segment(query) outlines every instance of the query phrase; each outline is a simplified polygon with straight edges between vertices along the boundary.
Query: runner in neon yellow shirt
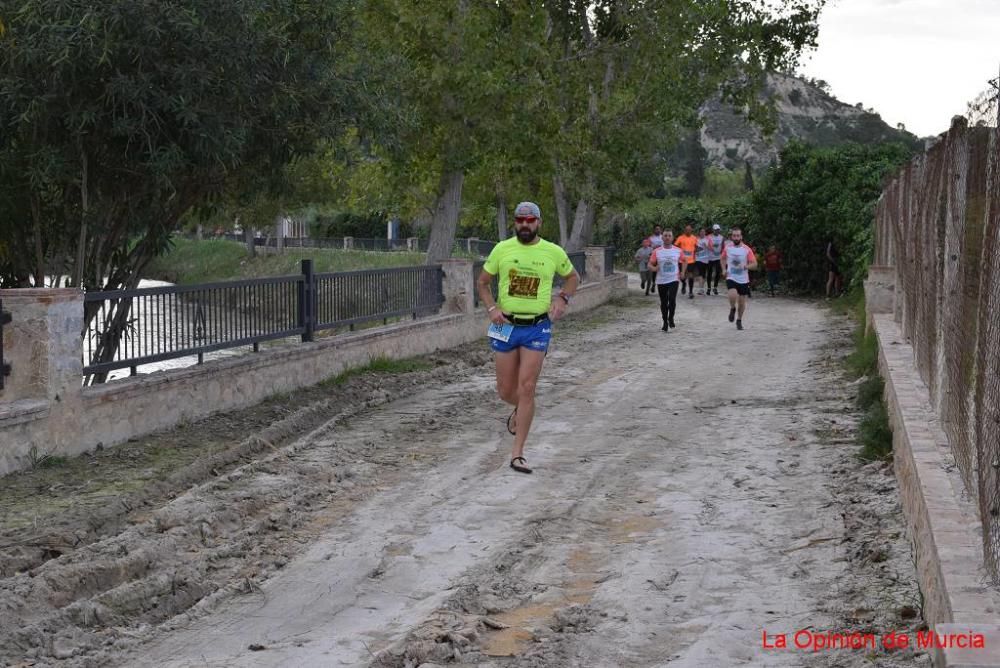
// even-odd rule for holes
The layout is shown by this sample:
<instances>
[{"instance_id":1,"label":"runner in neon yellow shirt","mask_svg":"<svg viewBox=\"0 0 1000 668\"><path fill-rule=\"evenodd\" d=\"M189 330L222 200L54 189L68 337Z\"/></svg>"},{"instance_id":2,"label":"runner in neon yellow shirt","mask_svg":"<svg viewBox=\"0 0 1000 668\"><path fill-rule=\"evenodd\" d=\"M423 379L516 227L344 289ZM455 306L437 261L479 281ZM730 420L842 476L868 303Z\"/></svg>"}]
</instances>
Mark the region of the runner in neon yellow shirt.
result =
<instances>
[{"instance_id":1,"label":"runner in neon yellow shirt","mask_svg":"<svg viewBox=\"0 0 1000 668\"><path fill-rule=\"evenodd\" d=\"M538 205L523 201L514 210L516 236L497 244L487 259L478 280L478 289L481 302L486 305L490 320L489 334L491 347L495 351L497 387L500 398L515 407L508 421L508 429L515 435L510 467L518 472L531 473L523 454L524 445L534 416L536 384L551 337L552 323L562 316L578 285L579 279L565 251L560 247L539 237L541 214ZM557 273L565 279L562 290L553 298L552 281ZM494 301L491 286L494 277L498 277L498 300Z\"/></svg>"}]
</instances>

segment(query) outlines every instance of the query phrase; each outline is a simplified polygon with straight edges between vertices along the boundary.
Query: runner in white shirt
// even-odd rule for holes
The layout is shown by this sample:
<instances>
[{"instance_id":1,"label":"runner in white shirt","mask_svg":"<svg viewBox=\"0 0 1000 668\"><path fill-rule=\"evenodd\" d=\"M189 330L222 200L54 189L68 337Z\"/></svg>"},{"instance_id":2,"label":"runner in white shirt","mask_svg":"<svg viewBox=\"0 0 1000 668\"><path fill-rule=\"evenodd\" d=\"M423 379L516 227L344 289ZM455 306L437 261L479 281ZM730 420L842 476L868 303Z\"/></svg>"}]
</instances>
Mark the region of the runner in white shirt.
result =
<instances>
[{"instance_id":1,"label":"runner in white shirt","mask_svg":"<svg viewBox=\"0 0 1000 668\"><path fill-rule=\"evenodd\" d=\"M757 261L753 250L743 243L741 229L733 228L730 234L731 244L726 244L722 253L721 260L726 281L730 306L729 321L733 322L735 317L737 330L743 330L742 320L750 291L749 271L757 269Z\"/></svg>"},{"instance_id":2,"label":"runner in white shirt","mask_svg":"<svg viewBox=\"0 0 1000 668\"><path fill-rule=\"evenodd\" d=\"M709 294L709 288L706 283L707 274L711 255L711 239L707 234L707 229L702 227L699 232L696 244L695 259L695 270L699 280L699 295Z\"/></svg>"},{"instance_id":3,"label":"runner in white shirt","mask_svg":"<svg viewBox=\"0 0 1000 668\"><path fill-rule=\"evenodd\" d=\"M662 331L669 332L669 328L675 327L674 320L677 294L680 283L685 278L687 265L682 262L682 250L673 244L673 233L669 229L662 233L662 246L654 250L648 264L650 270L656 271L656 284L661 306L661 314L663 321Z\"/></svg>"},{"instance_id":4,"label":"runner in white shirt","mask_svg":"<svg viewBox=\"0 0 1000 668\"><path fill-rule=\"evenodd\" d=\"M710 290L716 295L718 295L718 285L722 271L721 268L721 255L725 241L721 232L721 228L718 224L714 224L712 228L712 233L709 238L711 244L706 285L706 295Z\"/></svg>"},{"instance_id":5,"label":"runner in white shirt","mask_svg":"<svg viewBox=\"0 0 1000 668\"><path fill-rule=\"evenodd\" d=\"M662 229L660 225L655 225L652 235L648 237L651 243L651 247L655 249L662 245Z\"/></svg>"}]
</instances>

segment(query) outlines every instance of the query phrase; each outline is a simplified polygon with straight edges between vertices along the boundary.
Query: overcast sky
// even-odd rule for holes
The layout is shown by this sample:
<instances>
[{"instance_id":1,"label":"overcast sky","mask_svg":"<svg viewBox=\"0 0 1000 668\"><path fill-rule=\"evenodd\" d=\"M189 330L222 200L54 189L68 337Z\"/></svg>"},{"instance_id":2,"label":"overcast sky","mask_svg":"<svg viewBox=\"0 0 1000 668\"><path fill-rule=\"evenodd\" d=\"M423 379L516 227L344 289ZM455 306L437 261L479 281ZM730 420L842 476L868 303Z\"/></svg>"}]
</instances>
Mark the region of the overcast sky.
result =
<instances>
[{"instance_id":1,"label":"overcast sky","mask_svg":"<svg viewBox=\"0 0 1000 668\"><path fill-rule=\"evenodd\" d=\"M828 81L835 97L848 104L863 103L866 108L873 107L890 126L901 122L917 136L935 135L947 130L952 116L965 113L967 103L977 96L1000 71L1000 0L830 0L820 19L819 48L803 59L801 75Z\"/></svg>"}]
</instances>

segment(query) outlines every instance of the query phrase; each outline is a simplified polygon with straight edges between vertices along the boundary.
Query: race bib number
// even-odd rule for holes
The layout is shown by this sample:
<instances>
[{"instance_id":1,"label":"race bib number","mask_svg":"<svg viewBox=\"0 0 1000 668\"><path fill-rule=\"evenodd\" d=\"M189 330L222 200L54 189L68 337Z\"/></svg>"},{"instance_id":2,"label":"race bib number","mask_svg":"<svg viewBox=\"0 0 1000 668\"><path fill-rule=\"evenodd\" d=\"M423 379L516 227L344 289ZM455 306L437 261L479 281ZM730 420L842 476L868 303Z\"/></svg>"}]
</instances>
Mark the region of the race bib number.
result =
<instances>
[{"instance_id":1,"label":"race bib number","mask_svg":"<svg viewBox=\"0 0 1000 668\"><path fill-rule=\"evenodd\" d=\"M541 281L539 277L529 274L520 274L515 270L510 270L509 279L508 296L533 299L537 297Z\"/></svg>"},{"instance_id":2,"label":"race bib number","mask_svg":"<svg viewBox=\"0 0 1000 668\"><path fill-rule=\"evenodd\" d=\"M494 323L489 326L487 336L491 338L507 343L513 331L513 325L509 323L498 324Z\"/></svg>"}]
</instances>

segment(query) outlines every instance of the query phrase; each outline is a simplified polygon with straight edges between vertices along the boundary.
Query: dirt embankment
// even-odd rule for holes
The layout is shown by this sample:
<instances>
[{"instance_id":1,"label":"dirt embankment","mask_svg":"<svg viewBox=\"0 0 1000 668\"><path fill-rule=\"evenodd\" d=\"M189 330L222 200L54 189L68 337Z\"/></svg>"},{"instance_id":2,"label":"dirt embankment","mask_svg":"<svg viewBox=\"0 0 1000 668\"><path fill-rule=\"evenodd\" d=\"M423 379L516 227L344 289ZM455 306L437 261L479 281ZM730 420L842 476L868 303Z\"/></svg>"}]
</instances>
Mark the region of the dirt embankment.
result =
<instances>
[{"instance_id":1,"label":"dirt embankment","mask_svg":"<svg viewBox=\"0 0 1000 668\"><path fill-rule=\"evenodd\" d=\"M913 628L921 623L912 565L889 467L855 460L857 415L839 365L849 346L848 324L805 302L753 299L745 333L731 329L721 297L682 302L672 333L659 332L653 298L631 297L560 325L539 386L539 416L526 452L536 474L522 476L507 469L506 413L494 396L490 356L482 343L428 358L431 368L407 374L360 375L83 458L61 467L8 478L0 492L0 662L71 665L419 665L426 662L503 666L926 665L926 657L907 652L770 653L761 647L761 631Z\"/></svg>"}]
</instances>

